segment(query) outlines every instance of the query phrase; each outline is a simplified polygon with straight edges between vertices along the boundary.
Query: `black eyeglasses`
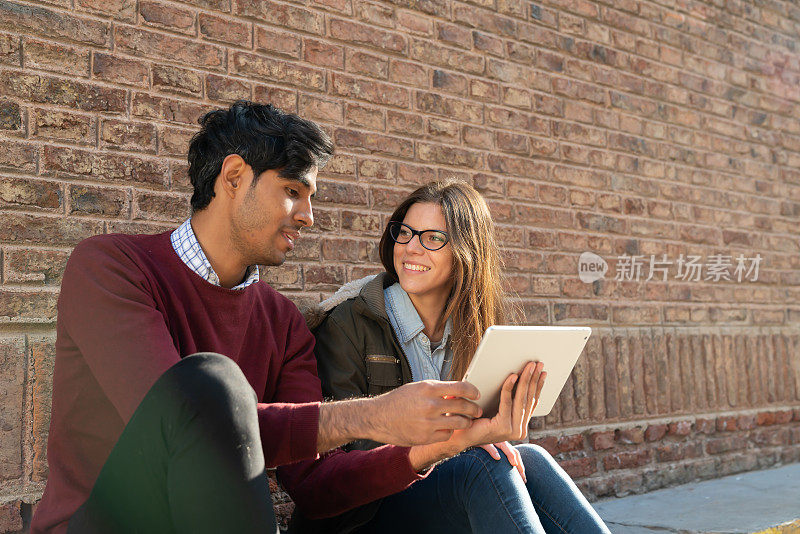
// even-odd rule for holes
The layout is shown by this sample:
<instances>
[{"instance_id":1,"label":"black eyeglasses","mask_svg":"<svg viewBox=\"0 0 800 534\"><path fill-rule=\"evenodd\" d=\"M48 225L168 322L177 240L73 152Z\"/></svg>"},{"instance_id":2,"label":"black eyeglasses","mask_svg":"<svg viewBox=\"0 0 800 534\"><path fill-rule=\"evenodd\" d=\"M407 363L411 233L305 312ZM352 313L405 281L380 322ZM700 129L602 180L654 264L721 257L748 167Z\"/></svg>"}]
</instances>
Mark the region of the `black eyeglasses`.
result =
<instances>
[{"instance_id":1,"label":"black eyeglasses","mask_svg":"<svg viewBox=\"0 0 800 534\"><path fill-rule=\"evenodd\" d=\"M439 230L427 230L419 231L401 222L396 221L392 221L388 224L390 237L397 243L402 244L408 243L418 234L420 243L423 247L431 251L439 250L447 244L449 237L447 233Z\"/></svg>"}]
</instances>

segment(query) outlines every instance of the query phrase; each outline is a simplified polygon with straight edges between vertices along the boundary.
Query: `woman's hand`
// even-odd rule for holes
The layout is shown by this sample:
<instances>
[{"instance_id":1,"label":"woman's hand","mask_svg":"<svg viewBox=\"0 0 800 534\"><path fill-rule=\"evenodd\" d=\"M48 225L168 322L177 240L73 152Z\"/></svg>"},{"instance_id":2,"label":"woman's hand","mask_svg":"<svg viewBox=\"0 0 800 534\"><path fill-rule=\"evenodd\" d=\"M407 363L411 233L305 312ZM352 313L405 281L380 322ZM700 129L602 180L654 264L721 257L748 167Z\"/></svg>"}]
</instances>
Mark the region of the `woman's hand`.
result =
<instances>
[{"instance_id":1,"label":"woman's hand","mask_svg":"<svg viewBox=\"0 0 800 534\"><path fill-rule=\"evenodd\" d=\"M520 474L524 482L527 482L525 471L521 456L518 450L506 441L498 442L500 443L481 445L480 447L488 452L494 459L499 461L501 457L499 450L503 452L511 465L515 467Z\"/></svg>"},{"instance_id":2,"label":"woman's hand","mask_svg":"<svg viewBox=\"0 0 800 534\"><path fill-rule=\"evenodd\" d=\"M499 410L496 416L490 419L484 418L474 420L469 428L455 431L450 441L458 445L460 451L472 446L476 446L504 441L514 441L526 438L531 415L536 405L546 378L542 362L529 362L519 375L513 374L508 377L502 386ZM519 383L512 399L512 392L517 381Z\"/></svg>"}]
</instances>

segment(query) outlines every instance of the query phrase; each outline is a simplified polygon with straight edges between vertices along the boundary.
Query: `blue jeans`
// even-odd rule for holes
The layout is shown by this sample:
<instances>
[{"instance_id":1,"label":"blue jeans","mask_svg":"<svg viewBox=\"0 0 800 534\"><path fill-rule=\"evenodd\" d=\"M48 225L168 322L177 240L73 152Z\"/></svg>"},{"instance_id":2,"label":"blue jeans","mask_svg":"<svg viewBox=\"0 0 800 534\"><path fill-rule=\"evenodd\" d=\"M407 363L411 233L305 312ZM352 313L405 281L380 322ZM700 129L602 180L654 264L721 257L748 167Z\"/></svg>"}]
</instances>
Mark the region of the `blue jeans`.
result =
<instances>
[{"instance_id":1,"label":"blue jeans","mask_svg":"<svg viewBox=\"0 0 800 534\"><path fill-rule=\"evenodd\" d=\"M503 534L507 533L564 534L610 534L609 530L567 474L543 448L535 445L519 445L527 479L527 484L504 456L498 462L481 448L470 449L439 465L425 478L400 493L384 498L375 517L358 532L405 533L470 533Z\"/></svg>"}]
</instances>

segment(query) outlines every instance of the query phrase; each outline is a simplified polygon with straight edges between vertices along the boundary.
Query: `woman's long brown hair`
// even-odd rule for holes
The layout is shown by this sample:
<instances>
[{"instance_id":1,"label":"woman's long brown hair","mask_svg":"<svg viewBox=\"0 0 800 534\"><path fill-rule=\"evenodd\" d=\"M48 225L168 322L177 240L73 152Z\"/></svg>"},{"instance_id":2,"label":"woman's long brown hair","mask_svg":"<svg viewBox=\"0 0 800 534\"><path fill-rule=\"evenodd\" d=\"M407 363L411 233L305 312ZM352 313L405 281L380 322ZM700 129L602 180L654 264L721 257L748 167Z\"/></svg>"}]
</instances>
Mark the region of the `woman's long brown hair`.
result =
<instances>
[{"instance_id":1,"label":"woman's long brown hair","mask_svg":"<svg viewBox=\"0 0 800 534\"><path fill-rule=\"evenodd\" d=\"M417 203L433 203L440 206L446 222L449 241L454 257L452 290L438 327L452 317L452 329L450 341L454 359L451 370L451 379L460 380L464 375L486 329L491 325L503 323L511 312L506 294L502 286L502 262L495 236L494 225L488 208L482 196L469 184L456 180L445 180L430 183L417 189L404 200L391 216L390 221L403 221L410 207ZM394 243L387 225L380 242L380 258L385 269L394 279L398 279L393 258Z\"/></svg>"}]
</instances>

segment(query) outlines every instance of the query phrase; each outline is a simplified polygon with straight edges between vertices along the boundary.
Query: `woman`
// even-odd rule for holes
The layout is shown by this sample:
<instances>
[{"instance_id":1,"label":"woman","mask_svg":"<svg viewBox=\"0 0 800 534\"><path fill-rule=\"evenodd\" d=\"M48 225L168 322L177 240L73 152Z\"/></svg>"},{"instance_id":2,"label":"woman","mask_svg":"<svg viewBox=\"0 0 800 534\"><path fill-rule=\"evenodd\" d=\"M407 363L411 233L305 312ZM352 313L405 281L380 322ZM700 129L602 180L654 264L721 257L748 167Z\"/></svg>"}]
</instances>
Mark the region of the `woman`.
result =
<instances>
[{"instance_id":1,"label":"woman","mask_svg":"<svg viewBox=\"0 0 800 534\"><path fill-rule=\"evenodd\" d=\"M380 394L408 382L420 380L461 380L487 326L507 321L508 307L501 285L501 263L488 208L479 193L466 183L455 181L429 183L412 193L393 213L380 241L380 257L386 272L345 285L308 320L317 338L318 367L325 397L337 399ZM428 476L401 492L336 518L325 530L343 532L462 532L609 533L605 526L571 480L546 451L536 445L511 446L507 441L491 444L466 442L458 430L450 441L460 440L458 450L476 445L436 466ZM532 374L540 389L545 376L539 363ZM374 447L378 443L358 442L351 447L362 449Z\"/></svg>"}]
</instances>

